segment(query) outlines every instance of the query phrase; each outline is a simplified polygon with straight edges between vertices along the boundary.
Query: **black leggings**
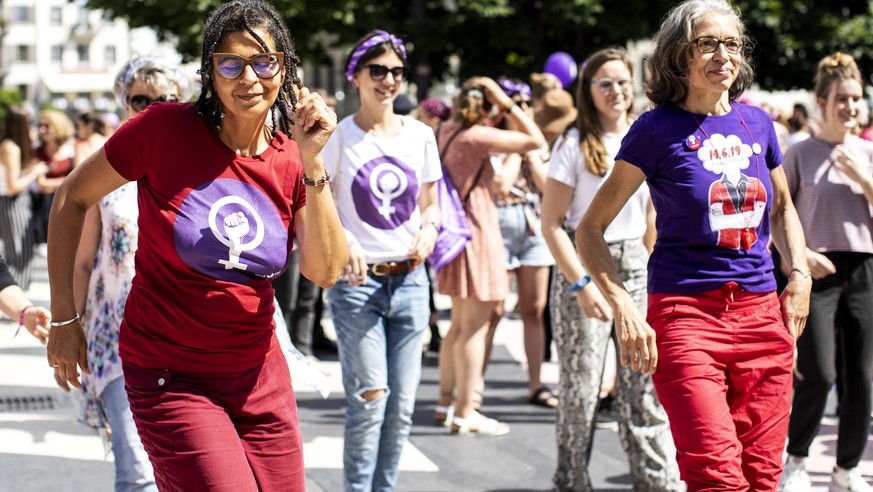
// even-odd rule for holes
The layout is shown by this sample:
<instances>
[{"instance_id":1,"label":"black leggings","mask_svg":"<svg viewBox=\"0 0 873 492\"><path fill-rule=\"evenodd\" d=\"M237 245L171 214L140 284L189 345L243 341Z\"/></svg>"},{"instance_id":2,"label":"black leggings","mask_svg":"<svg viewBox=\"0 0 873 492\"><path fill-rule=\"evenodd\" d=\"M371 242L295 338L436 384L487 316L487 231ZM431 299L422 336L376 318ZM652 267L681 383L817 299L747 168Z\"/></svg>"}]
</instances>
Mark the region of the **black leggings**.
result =
<instances>
[{"instance_id":1,"label":"black leggings","mask_svg":"<svg viewBox=\"0 0 873 492\"><path fill-rule=\"evenodd\" d=\"M827 396L840 370L844 388L839 407L839 424L836 463L843 469L855 468L862 458L867 441L871 420L871 380L873 376L873 254L837 252L825 254L835 265L837 273L813 282L809 316L806 329L798 341L798 369L803 379L795 378L794 386L795 390L789 427L788 453L795 456L807 457L810 445L817 433L825 409ZM838 347L842 352L842 364L838 369L835 359ZM835 329L835 321L839 317L840 323L839 331Z\"/></svg>"}]
</instances>

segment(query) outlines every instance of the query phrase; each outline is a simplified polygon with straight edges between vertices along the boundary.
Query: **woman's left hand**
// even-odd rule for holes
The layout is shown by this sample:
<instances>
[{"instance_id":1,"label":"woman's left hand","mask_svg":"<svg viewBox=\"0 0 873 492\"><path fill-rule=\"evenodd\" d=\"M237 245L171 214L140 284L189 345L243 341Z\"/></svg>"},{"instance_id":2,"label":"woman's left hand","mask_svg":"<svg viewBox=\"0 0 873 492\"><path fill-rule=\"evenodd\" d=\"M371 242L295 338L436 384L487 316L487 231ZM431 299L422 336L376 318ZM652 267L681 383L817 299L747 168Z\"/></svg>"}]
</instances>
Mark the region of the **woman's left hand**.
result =
<instances>
[{"instance_id":1,"label":"woman's left hand","mask_svg":"<svg viewBox=\"0 0 873 492\"><path fill-rule=\"evenodd\" d=\"M298 101L295 107L295 111L292 115L293 126L292 130L293 138L297 143L302 159L312 158L318 155L337 126L337 115L329 108L319 94L304 87L298 92Z\"/></svg>"},{"instance_id":2,"label":"woman's left hand","mask_svg":"<svg viewBox=\"0 0 873 492\"><path fill-rule=\"evenodd\" d=\"M411 246L407 255L408 258L413 259L419 259L424 260L432 253L438 234L437 228L431 225L426 225L420 229L414 238Z\"/></svg>"},{"instance_id":3,"label":"woman's left hand","mask_svg":"<svg viewBox=\"0 0 873 492\"><path fill-rule=\"evenodd\" d=\"M800 337L805 328L809 310L809 302L812 283L812 276L805 276L793 271L792 271L787 285L780 297L781 304L784 322L790 333L794 336L795 340Z\"/></svg>"}]
</instances>

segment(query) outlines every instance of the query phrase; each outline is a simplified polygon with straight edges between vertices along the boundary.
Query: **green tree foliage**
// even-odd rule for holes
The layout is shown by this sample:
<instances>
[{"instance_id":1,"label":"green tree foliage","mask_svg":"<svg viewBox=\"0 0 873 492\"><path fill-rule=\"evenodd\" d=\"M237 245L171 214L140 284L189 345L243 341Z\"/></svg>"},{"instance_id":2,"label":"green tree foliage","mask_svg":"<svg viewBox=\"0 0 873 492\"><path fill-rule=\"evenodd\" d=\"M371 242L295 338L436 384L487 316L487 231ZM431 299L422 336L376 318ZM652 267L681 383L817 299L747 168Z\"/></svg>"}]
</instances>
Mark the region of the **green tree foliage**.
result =
<instances>
[{"instance_id":1,"label":"green tree foliage","mask_svg":"<svg viewBox=\"0 0 873 492\"><path fill-rule=\"evenodd\" d=\"M386 29L401 36L411 44L410 56L416 79L421 86L446 76L450 55L459 55L461 79L476 74L526 77L530 72L542 70L546 58L555 51L567 51L579 62L595 50L608 45L623 45L628 41L651 37L666 12L676 2L671 0L443 0L271 0L292 28L301 56L318 62L327 47L347 45L374 28ZM873 46L867 40L873 26L873 2L856 0L738 0L738 4L756 43L754 52L759 84L768 89L807 88L811 86L816 63L823 56L839 48L857 57L865 74L873 72ZM113 15L124 17L135 27L148 26L177 39L179 49L188 60L199 56L200 30L208 12L221 2L217 0L89 0L89 7L109 10Z\"/></svg>"}]
</instances>

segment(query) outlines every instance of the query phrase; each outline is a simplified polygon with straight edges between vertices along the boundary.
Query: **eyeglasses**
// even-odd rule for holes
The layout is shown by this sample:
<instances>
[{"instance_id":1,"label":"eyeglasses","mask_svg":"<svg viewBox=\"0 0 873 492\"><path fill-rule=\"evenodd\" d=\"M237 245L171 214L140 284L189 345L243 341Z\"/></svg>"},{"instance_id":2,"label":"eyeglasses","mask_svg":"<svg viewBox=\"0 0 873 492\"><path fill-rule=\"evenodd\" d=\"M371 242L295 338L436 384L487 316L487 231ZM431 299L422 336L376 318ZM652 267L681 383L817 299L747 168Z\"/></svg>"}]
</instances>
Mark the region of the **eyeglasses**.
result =
<instances>
[{"instance_id":1,"label":"eyeglasses","mask_svg":"<svg viewBox=\"0 0 873 492\"><path fill-rule=\"evenodd\" d=\"M720 44L723 44L727 52L731 54L737 54L742 50L744 43L740 38L733 37L725 39L721 39L713 37L701 37L691 40L697 47L700 52L706 54L716 52Z\"/></svg>"},{"instance_id":2,"label":"eyeglasses","mask_svg":"<svg viewBox=\"0 0 873 492\"><path fill-rule=\"evenodd\" d=\"M219 75L227 79L235 79L241 75L247 65L251 66L256 75L260 78L265 79L269 79L275 77L279 72L284 63L284 53L280 52L270 52L266 53L260 53L247 57L229 53L214 53L212 56L214 65Z\"/></svg>"},{"instance_id":3,"label":"eyeglasses","mask_svg":"<svg viewBox=\"0 0 873 492\"><path fill-rule=\"evenodd\" d=\"M370 77L374 82L379 82L385 79L389 72L391 73L396 83L397 82L401 82L407 78L408 70L406 66L401 66L390 68L380 64L369 64L364 67L368 68Z\"/></svg>"},{"instance_id":4,"label":"eyeglasses","mask_svg":"<svg viewBox=\"0 0 873 492\"><path fill-rule=\"evenodd\" d=\"M137 95L133 95L128 98L128 103L131 107L133 109L138 112L142 111L155 102L179 102L179 97L174 94L165 94L153 99L149 95L138 94Z\"/></svg>"},{"instance_id":5,"label":"eyeglasses","mask_svg":"<svg viewBox=\"0 0 873 492\"><path fill-rule=\"evenodd\" d=\"M624 92L630 91L632 84L632 80L629 78L615 79L607 77L595 79L589 80L589 84L598 88L604 92L609 92L617 85L619 91Z\"/></svg>"}]
</instances>

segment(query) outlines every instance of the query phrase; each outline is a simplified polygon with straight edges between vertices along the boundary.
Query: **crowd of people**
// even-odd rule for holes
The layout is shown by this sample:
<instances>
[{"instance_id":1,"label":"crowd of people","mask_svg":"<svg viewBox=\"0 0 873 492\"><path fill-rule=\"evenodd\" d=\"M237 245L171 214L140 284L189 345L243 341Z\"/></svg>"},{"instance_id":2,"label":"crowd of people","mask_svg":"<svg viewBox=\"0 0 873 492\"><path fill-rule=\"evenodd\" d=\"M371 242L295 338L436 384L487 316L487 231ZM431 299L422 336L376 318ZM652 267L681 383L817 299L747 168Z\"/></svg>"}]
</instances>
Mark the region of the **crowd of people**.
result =
<instances>
[{"instance_id":1,"label":"crowd of people","mask_svg":"<svg viewBox=\"0 0 873 492\"><path fill-rule=\"evenodd\" d=\"M394 490L401 452L410 432L427 333L439 356L439 397L432 420L453 435L505 436L512 423L485 416L486 367L514 277L527 364L526 402L555 410L557 459L552 482L559 491L592 491L588 470L599 405L612 398L635 491L726 490L805 492L812 486L804 464L834 383L839 387L839 435L831 491L873 492L858 470L870 426L873 361L873 153L861 73L851 55L836 52L822 59L814 76L817 120L799 103L785 120L743 96L755 77L744 20L725 0L684 0L664 16L647 63L646 107L634 108L636 75L627 53L617 46L595 50L583 62L573 93L551 74L533 74L529 81L478 76L465 80L451 101L431 97L414 106L403 93L409 74L406 40L380 29L363 36L349 51L342 73L357 95L358 107L341 119L327 93L304 86L291 30L266 0L233 0L216 8L204 22L198 95L179 66L149 56L132 58L118 74L114 90L127 120L113 133L97 113L80 114L75 124L61 111L43 109L36 118L17 108L8 109L0 138L0 309L43 342L58 386L83 393L82 421L106 432L115 456L116 490L304 490L302 435L289 370L275 330L286 330L304 356L328 342L319 325L322 298L332 312L346 404L343 459L345 491ZM26 301L34 251L47 240L52 313ZM451 328L440 334L433 299L435 291L451 299ZM552 336L561 377L556 387L544 383L540 368L547 359ZM606 367L610 345L619 353L616 370Z\"/></svg>"}]
</instances>

